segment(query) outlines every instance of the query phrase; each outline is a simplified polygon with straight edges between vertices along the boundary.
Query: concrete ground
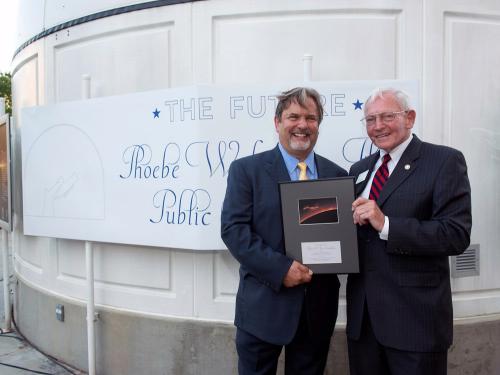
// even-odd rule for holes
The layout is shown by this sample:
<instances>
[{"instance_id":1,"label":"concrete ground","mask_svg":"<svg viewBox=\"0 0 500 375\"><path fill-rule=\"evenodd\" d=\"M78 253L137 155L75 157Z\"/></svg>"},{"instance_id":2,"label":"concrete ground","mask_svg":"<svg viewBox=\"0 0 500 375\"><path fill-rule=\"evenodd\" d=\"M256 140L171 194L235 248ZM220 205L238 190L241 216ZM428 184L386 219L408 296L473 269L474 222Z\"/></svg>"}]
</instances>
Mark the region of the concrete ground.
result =
<instances>
[{"instance_id":1,"label":"concrete ground","mask_svg":"<svg viewBox=\"0 0 500 375\"><path fill-rule=\"evenodd\" d=\"M81 375L86 373L74 369L64 364L59 364L56 359L49 358L37 350L16 331L14 324L11 324L11 331L6 332L5 328L5 314L3 294L3 286L4 280L2 262L2 258L0 255L0 326L2 330L0 332L0 375L38 374L65 375L72 374ZM10 283L15 281L10 271ZM49 336L48 340L52 339Z\"/></svg>"},{"instance_id":2,"label":"concrete ground","mask_svg":"<svg viewBox=\"0 0 500 375\"><path fill-rule=\"evenodd\" d=\"M56 362L45 356L27 343L19 334L14 331L9 333L0 334L0 374L5 375L32 374L47 374L56 375L79 374L83 374L82 372L76 371L67 366L63 367Z\"/></svg>"}]
</instances>

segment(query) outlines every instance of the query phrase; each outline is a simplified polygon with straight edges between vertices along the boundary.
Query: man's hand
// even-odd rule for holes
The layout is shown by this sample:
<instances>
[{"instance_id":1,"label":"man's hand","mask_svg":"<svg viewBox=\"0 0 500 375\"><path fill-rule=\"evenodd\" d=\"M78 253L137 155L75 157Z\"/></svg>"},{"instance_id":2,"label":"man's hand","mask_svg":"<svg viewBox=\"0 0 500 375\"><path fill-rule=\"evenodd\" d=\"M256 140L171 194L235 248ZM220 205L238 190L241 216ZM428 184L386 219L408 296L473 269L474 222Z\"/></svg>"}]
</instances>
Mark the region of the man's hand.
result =
<instances>
[{"instance_id":1,"label":"man's hand","mask_svg":"<svg viewBox=\"0 0 500 375\"><path fill-rule=\"evenodd\" d=\"M312 272L309 268L302 264L294 260L289 269L283 280L283 285L286 287L293 287L303 283L307 283L311 281L312 276Z\"/></svg>"},{"instance_id":2,"label":"man's hand","mask_svg":"<svg viewBox=\"0 0 500 375\"><path fill-rule=\"evenodd\" d=\"M379 232L381 231L384 225L385 220L385 216L378 206L374 200L370 200L359 197L352 203L352 207L354 224L364 225L369 223L373 228Z\"/></svg>"}]
</instances>

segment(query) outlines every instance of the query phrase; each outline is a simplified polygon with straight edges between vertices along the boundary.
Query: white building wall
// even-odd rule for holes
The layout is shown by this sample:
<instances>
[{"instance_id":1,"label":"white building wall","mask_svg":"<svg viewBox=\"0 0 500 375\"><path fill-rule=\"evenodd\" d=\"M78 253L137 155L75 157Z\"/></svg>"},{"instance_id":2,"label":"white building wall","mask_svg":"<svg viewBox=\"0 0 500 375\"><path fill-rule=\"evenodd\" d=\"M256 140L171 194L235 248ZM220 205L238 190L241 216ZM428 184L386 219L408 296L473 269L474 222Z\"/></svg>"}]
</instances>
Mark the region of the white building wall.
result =
<instances>
[{"instance_id":1,"label":"white building wall","mask_svg":"<svg viewBox=\"0 0 500 375\"><path fill-rule=\"evenodd\" d=\"M142 10L102 19L67 28L30 44L16 56L13 65L15 205L14 229L15 265L17 275L30 285L47 292L79 300L85 299L84 242L31 237L22 235L22 211L20 199L20 108L81 99L81 75L90 74L92 78L91 96L95 97L203 83L280 83L302 79L302 57L306 52L314 55L312 80L416 79L421 81L423 126L420 133L424 140L449 145L463 150L468 162L473 194L473 242L481 245L481 276L453 280L456 318L500 313L500 274L495 270L500 262L499 242L500 182L500 77L500 3L494 0L468 1L436 0L289 0L285 1L251 0L209 0ZM202 252L98 243L95 252L96 301L99 305L149 314L230 321L233 317L238 265L227 251ZM19 35L29 39L43 30L73 19L100 11L130 4L135 1L97 1L75 2L29 0L30 9L21 7ZM339 315L340 321L346 321L343 304Z\"/></svg>"},{"instance_id":2,"label":"white building wall","mask_svg":"<svg viewBox=\"0 0 500 375\"><path fill-rule=\"evenodd\" d=\"M473 222L471 244L480 244L480 276L452 280L454 295L455 317L500 313L500 274L497 269L500 264L500 188L500 115L500 69L500 1L484 1L474 2L445 0L436 2L430 1L425 3L426 14L424 60L424 138L455 147L463 151L468 164L472 193Z\"/></svg>"}]
</instances>

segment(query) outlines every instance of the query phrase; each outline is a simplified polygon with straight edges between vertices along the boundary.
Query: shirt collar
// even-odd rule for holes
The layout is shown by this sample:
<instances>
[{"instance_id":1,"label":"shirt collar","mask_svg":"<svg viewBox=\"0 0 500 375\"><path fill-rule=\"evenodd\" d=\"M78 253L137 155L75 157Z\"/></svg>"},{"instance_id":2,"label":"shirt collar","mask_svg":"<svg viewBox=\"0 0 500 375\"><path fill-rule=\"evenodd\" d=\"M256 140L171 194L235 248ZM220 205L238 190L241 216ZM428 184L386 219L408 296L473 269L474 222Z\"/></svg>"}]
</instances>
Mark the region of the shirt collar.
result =
<instances>
[{"instance_id":1,"label":"shirt collar","mask_svg":"<svg viewBox=\"0 0 500 375\"><path fill-rule=\"evenodd\" d=\"M283 158L288 172L290 176L292 176L296 168L299 161L297 158L289 154L279 142L278 146ZM316 170L315 166L314 153L315 152L311 151L304 161L306 163L311 175L316 175Z\"/></svg>"},{"instance_id":2,"label":"shirt collar","mask_svg":"<svg viewBox=\"0 0 500 375\"><path fill-rule=\"evenodd\" d=\"M413 138L413 134L409 134L411 135L403 142L397 146L392 150L389 153L391 157L391 159L394 163L394 165L396 165L404 152ZM380 159L382 159L386 153L385 151L381 149L380 152Z\"/></svg>"}]
</instances>

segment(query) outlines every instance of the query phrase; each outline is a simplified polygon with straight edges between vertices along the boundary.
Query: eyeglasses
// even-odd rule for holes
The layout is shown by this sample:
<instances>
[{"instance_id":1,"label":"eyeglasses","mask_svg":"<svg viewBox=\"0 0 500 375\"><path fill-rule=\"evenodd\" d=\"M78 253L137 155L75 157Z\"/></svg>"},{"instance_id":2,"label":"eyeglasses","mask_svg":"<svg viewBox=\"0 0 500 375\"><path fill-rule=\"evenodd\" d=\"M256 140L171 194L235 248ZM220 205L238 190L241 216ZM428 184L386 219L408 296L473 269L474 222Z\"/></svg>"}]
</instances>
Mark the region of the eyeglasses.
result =
<instances>
[{"instance_id":1,"label":"eyeglasses","mask_svg":"<svg viewBox=\"0 0 500 375\"><path fill-rule=\"evenodd\" d=\"M389 124L393 122L398 114L407 113L408 111L409 110L404 110L402 111L388 112L384 112L367 116L360 120L362 122L367 126L371 126L375 125L377 117L385 124Z\"/></svg>"}]
</instances>

